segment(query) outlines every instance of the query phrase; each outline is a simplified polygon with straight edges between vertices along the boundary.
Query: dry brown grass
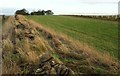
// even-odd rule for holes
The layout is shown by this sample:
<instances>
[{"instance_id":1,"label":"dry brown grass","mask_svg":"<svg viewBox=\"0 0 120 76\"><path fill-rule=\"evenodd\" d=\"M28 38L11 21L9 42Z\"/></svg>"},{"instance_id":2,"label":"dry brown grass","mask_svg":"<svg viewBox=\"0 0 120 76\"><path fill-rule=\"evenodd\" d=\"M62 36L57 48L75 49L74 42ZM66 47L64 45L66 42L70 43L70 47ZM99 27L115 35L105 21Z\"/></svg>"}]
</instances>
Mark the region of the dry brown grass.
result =
<instances>
[{"instance_id":1,"label":"dry brown grass","mask_svg":"<svg viewBox=\"0 0 120 76\"><path fill-rule=\"evenodd\" d=\"M3 44L6 50L7 50L4 55L4 57L6 56L5 60L4 58L5 65L3 65L3 74L20 73L21 69L19 66L21 64L18 64L16 60L15 62L13 58L12 62L11 59L10 55L13 54L13 47L14 49L15 47L18 54L14 54L16 56L20 55L18 56L22 57L17 59L19 60L24 59L25 62L22 62L22 64L29 63L38 64L39 62L39 56L40 58L43 54L47 53L51 54L52 53L56 53L62 57L67 59L67 58L71 59L75 59L80 61L76 62L73 61L73 67L74 65L76 66L80 64L80 67L82 67L82 65L87 64L87 66L91 67L92 66L99 66L106 65L110 67L110 70L116 71L117 67L119 67L119 65L118 61L114 59L108 54L97 51L93 48L87 44L85 43L83 44L76 40L70 37L65 34L61 33L57 33L53 30L50 28L43 27L43 26L31 20L28 21L25 17L20 15L19 17L18 15L18 19L19 20L12 22L14 21L11 21L15 19L12 17L8 18L8 22L5 23L4 29L5 32L3 33L8 34L8 31L5 31L5 30L9 30L11 31L9 33L10 35L12 30L10 30L11 28L14 23L15 22L15 24L23 24L28 27L32 28L34 33L35 39L33 40L31 40L26 37L22 40L20 41L19 39L15 38L16 39L16 43L14 46L13 44L10 37L11 35L7 36L7 38L3 40ZM16 34L19 34L21 31L19 29L15 29ZM85 58L84 60L80 59L81 57ZM13 65L9 66L9 62L11 64ZM14 67L11 69L7 67L9 67ZM23 31L22 31L23 33L25 32ZM58 60L60 61L59 58ZM70 65L69 63L68 66ZM10 72L13 71L15 72ZM8 66L6 66L7 64Z\"/></svg>"},{"instance_id":2,"label":"dry brown grass","mask_svg":"<svg viewBox=\"0 0 120 76\"><path fill-rule=\"evenodd\" d=\"M109 53L103 53L97 50L96 50L92 47L87 44L86 43L82 44L77 40L73 39L70 37L69 37L66 35L62 33L57 33L53 30L50 28L46 28L45 26L45 28L41 25L36 23L34 21L30 21L34 24L35 23L35 24L41 28L39 29L43 29L51 34L53 34L51 35L55 38L53 39L58 39L62 38L66 41L70 42L71 44L69 45L71 45L75 48L73 49L77 49L75 51L79 53L85 54L86 57L89 57L87 59L90 64L90 65L94 65L93 62L97 62L96 61L102 64L104 64L108 65L111 69L115 70L115 68L120 67L119 64L120 64L118 60L113 58ZM65 42L61 42L57 41L58 43L57 44L61 43L60 44L64 46L60 46L58 47L62 49L60 50L66 51L64 53L69 51L70 49L65 46L67 45L62 44Z\"/></svg>"},{"instance_id":3,"label":"dry brown grass","mask_svg":"<svg viewBox=\"0 0 120 76\"><path fill-rule=\"evenodd\" d=\"M74 47L74 48L79 50L82 51L84 50L84 52L88 53L91 57L96 58L94 57L103 58L103 60L111 62L113 62L114 59L113 58L109 53L105 54L107 53L102 53L98 51L97 51L91 46L90 46L87 44L86 43L82 44L77 40L74 39L70 37L65 34L61 33L57 33L53 30L50 28L46 28L45 26L45 28L41 25L31 20L30 19L30 23L32 23L32 25L36 26L43 30L45 30L45 31L50 33L54 38L55 41L58 42L59 45L59 43L62 44L58 39L62 38L67 41L71 41L70 42ZM57 40L59 41L56 41ZM57 43L56 42L56 44L57 44Z\"/></svg>"},{"instance_id":4,"label":"dry brown grass","mask_svg":"<svg viewBox=\"0 0 120 76\"><path fill-rule=\"evenodd\" d=\"M2 72L3 76L5 74L18 74L20 72L20 68L19 67L16 63L12 62L4 62L4 65L2 65Z\"/></svg>"}]
</instances>

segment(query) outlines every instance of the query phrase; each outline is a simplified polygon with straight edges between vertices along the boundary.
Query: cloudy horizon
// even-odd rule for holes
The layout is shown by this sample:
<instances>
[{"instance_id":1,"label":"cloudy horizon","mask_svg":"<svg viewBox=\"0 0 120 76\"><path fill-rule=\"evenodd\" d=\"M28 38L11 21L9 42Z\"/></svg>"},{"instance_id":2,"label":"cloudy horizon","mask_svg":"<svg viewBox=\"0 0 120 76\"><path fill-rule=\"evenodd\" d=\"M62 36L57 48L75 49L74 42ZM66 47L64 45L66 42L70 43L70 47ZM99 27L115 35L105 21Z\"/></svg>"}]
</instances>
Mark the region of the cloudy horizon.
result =
<instances>
[{"instance_id":1,"label":"cloudy horizon","mask_svg":"<svg viewBox=\"0 0 120 76\"><path fill-rule=\"evenodd\" d=\"M51 1L45 0L33 0L29 1L19 0L21 1L11 0L9 3L8 0L3 0L5 1L1 1L0 4L0 14L13 15L14 15L14 13L16 10L24 8L31 12L31 11L36 10L42 9L45 10L52 10L56 15L61 14L99 14L103 15L101 14L109 15L116 14L114 15L118 14L118 2L119 0L95 0L97 1L91 0L49 0Z\"/></svg>"}]
</instances>

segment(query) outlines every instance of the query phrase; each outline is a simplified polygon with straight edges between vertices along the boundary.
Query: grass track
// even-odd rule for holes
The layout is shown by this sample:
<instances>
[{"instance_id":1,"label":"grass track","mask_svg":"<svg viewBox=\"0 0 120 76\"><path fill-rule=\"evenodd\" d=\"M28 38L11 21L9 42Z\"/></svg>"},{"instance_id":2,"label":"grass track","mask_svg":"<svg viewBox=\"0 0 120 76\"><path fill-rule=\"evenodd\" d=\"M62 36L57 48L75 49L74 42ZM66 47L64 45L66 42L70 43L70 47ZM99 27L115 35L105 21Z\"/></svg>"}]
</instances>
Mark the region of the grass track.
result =
<instances>
[{"instance_id":1,"label":"grass track","mask_svg":"<svg viewBox=\"0 0 120 76\"><path fill-rule=\"evenodd\" d=\"M61 32L66 34L74 39L76 39L80 41L82 43L86 43L88 44L97 50L101 51L102 52L109 52L113 57L117 57L118 51L118 25L117 21L109 21L96 19L84 18L77 17L63 16L25 16L29 19L31 19L45 26L46 27L47 27L51 28L57 32Z\"/></svg>"}]
</instances>

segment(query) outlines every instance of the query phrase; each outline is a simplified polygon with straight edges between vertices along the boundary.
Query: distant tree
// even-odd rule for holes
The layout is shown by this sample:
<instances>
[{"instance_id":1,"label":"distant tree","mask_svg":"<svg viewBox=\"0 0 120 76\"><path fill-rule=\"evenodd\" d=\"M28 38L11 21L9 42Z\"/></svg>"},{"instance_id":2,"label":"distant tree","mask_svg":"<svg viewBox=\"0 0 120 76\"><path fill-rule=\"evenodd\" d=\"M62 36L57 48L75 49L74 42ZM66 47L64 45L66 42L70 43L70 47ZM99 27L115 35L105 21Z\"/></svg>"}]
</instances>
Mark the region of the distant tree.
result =
<instances>
[{"instance_id":1,"label":"distant tree","mask_svg":"<svg viewBox=\"0 0 120 76\"><path fill-rule=\"evenodd\" d=\"M14 13L16 14L27 15L29 15L29 12L25 9L20 9L22 10L18 10Z\"/></svg>"},{"instance_id":2,"label":"distant tree","mask_svg":"<svg viewBox=\"0 0 120 76\"><path fill-rule=\"evenodd\" d=\"M37 10L39 11L35 11L31 12L31 15L45 15L45 11L43 10Z\"/></svg>"},{"instance_id":3,"label":"distant tree","mask_svg":"<svg viewBox=\"0 0 120 76\"><path fill-rule=\"evenodd\" d=\"M45 15L52 15L55 14L51 11L53 10L48 10L44 12L47 14Z\"/></svg>"},{"instance_id":4,"label":"distant tree","mask_svg":"<svg viewBox=\"0 0 120 76\"><path fill-rule=\"evenodd\" d=\"M53 10L46 10L48 11L42 10L37 10L39 11L34 11L29 14L34 15L52 15L55 14L51 11Z\"/></svg>"},{"instance_id":5,"label":"distant tree","mask_svg":"<svg viewBox=\"0 0 120 76\"><path fill-rule=\"evenodd\" d=\"M45 15L45 11L43 9L41 12L42 15Z\"/></svg>"},{"instance_id":6,"label":"distant tree","mask_svg":"<svg viewBox=\"0 0 120 76\"><path fill-rule=\"evenodd\" d=\"M30 13L30 15L34 15L35 11L34 11Z\"/></svg>"},{"instance_id":7,"label":"distant tree","mask_svg":"<svg viewBox=\"0 0 120 76\"><path fill-rule=\"evenodd\" d=\"M34 11L30 13L30 15L52 15L55 14L51 11L53 10L46 10L48 11L42 10L37 10L39 11ZM29 15L29 13L26 9L20 9L22 10L18 10L14 13L17 15L18 14L25 15Z\"/></svg>"}]
</instances>

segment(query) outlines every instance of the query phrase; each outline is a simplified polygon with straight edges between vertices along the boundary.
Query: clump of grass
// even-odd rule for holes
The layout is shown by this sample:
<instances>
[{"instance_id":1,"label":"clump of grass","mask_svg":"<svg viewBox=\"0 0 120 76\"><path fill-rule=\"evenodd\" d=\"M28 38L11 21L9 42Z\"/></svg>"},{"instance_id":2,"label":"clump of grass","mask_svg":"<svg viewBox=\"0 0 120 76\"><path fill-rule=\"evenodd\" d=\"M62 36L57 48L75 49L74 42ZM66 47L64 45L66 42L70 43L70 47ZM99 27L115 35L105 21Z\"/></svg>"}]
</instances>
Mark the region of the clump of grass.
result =
<instances>
[{"instance_id":1,"label":"clump of grass","mask_svg":"<svg viewBox=\"0 0 120 76\"><path fill-rule=\"evenodd\" d=\"M58 58L59 60L60 56L60 55L56 53L54 53L51 55L55 58Z\"/></svg>"},{"instance_id":2,"label":"clump of grass","mask_svg":"<svg viewBox=\"0 0 120 76\"><path fill-rule=\"evenodd\" d=\"M108 71L104 69L97 67L99 68L94 68L95 73L98 74L106 74L107 72Z\"/></svg>"},{"instance_id":3,"label":"clump of grass","mask_svg":"<svg viewBox=\"0 0 120 76\"><path fill-rule=\"evenodd\" d=\"M52 56L57 59L59 59L64 62L73 62L78 61L74 58L65 58L60 55L56 53L53 53Z\"/></svg>"},{"instance_id":4,"label":"clump of grass","mask_svg":"<svg viewBox=\"0 0 120 76\"><path fill-rule=\"evenodd\" d=\"M65 62L76 62L79 61L73 58L62 58L62 61Z\"/></svg>"}]
</instances>

